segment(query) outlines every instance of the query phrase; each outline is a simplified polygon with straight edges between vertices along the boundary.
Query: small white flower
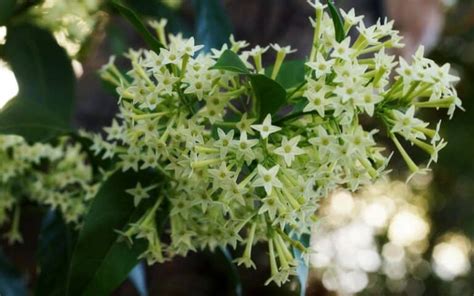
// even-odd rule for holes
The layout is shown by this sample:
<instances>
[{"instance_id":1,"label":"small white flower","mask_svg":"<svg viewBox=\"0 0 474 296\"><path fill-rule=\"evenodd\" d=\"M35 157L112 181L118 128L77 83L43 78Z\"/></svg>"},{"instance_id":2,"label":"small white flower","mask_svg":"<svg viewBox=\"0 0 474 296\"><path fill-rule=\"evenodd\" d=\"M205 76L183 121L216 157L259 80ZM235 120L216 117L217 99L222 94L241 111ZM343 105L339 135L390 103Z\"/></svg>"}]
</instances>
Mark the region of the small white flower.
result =
<instances>
[{"instance_id":1,"label":"small white flower","mask_svg":"<svg viewBox=\"0 0 474 296\"><path fill-rule=\"evenodd\" d=\"M317 78L318 78L327 74L331 72L331 68L333 65L335 61L333 60L326 60L323 55L319 52L318 52L316 56L316 60L313 62L307 62L306 65L315 71L316 77Z\"/></svg>"},{"instance_id":2,"label":"small white flower","mask_svg":"<svg viewBox=\"0 0 474 296\"><path fill-rule=\"evenodd\" d=\"M204 47L203 45L195 45L194 37L191 37L181 44L180 45L179 50L183 52L187 55L192 57L198 51Z\"/></svg>"},{"instance_id":3,"label":"small white flower","mask_svg":"<svg viewBox=\"0 0 474 296\"><path fill-rule=\"evenodd\" d=\"M286 46L282 47L278 44L275 43L270 45L276 52L281 53L288 54L293 53L297 51L297 49L292 49L291 46Z\"/></svg>"},{"instance_id":4,"label":"small white flower","mask_svg":"<svg viewBox=\"0 0 474 296\"><path fill-rule=\"evenodd\" d=\"M307 0L307 3L315 9L320 10L326 9L327 5L323 5L319 0Z\"/></svg>"},{"instance_id":5,"label":"small white flower","mask_svg":"<svg viewBox=\"0 0 474 296\"><path fill-rule=\"evenodd\" d=\"M397 132L403 136L407 139L412 138L426 139L425 134L418 130L425 128L429 124L415 117L415 108L416 107L412 106L404 113L397 110L393 110L392 112L394 119L394 124L391 130L393 133Z\"/></svg>"},{"instance_id":6,"label":"small white flower","mask_svg":"<svg viewBox=\"0 0 474 296\"><path fill-rule=\"evenodd\" d=\"M259 177L254 181L253 186L256 187L264 187L265 190L268 196L272 193L272 188L274 187L278 188L282 188L282 184L277 177L277 176L279 169L279 165L275 165L275 166L267 170L266 168L259 164L257 168L258 174Z\"/></svg>"},{"instance_id":7,"label":"small white flower","mask_svg":"<svg viewBox=\"0 0 474 296\"><path fill-rule=\"evenodd\" d=\"M134 200L134 204L135 208L143 199L149 198L148 190L149 191L154 188L152 187L145 187L147 188L142 187L141 183L139 181L136 186L133 188L125 190L126 192L127 193L133 196Z\"/></svg>"},{"instance_id":8,"label":"small white flower","mask_svg":"<svg viewBox=\"0 0 474 296\"><path fill-rule=\"evenodd\" d=\"M271 134L281 130L281 128L277 126L273 126L272 123L272 119L270 114L268 114L265 118L262 124L255 125L251 125L251 128L258 131L263 139L265 139Z\"/></svg>"},{"instance_id":9,"label":"small white flower","mask_svg":"<svg viewBox=\"0 0 474 296\"><path fill-rule=\"evenodd\" d=\"M299 136L293 137L292 139L288 140L286 136L284 136L280 147L274 150L274 153L279 155L283 157L285 161L288 166L291 166L291 164L294 160L297 155L305 154L304 150L298 147L298 143L301 137Z\"/></svg>"}]
</instances>

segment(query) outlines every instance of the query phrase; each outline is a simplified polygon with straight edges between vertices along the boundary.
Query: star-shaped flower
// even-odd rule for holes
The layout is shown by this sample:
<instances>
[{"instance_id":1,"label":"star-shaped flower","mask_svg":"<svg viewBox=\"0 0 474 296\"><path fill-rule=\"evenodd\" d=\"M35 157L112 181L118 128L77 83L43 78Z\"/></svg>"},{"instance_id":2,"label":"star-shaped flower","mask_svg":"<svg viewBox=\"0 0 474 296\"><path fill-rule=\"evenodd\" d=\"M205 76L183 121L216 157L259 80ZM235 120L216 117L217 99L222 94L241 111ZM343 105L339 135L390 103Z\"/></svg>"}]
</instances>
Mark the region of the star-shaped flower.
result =
<instances>
[{"instance_id":1,"label":"star-shaped flower","mask_svg":"<svg viewBox=\"0 0 474 296\"><path fill-rule=\"evenodd\" d=\"M263 186L268 196L269 195L270 195L273 187L280 188L282 188L282 184L279 180L276 175L278 174L279 169L279 165L275 165L275 166L267 170L266 168L261 165L258 165L257 169L259 177L255 180L253 185L256 187L261 187Z\"/></svg>"},{"instance_id":2,"label":"star-shaped flower","mask_svg":"<svg viewBox=\"0 0 474 296\"><path fill-rule=\"evenodd\" d=\"M300 139L300 136L293 137L293 138L289 140L284 136L280 147L274 150L274 153L278 154L284 158L285 162L288 166L291 166L291 164L297 155L300 155L305 153L303 149L302 149L297 146Z\"/></svg>"},{"instance_id":3,"label":"star-shaped flower","mask_svg":"<svg viewBox=\"0 0 474 296\"><path fill-rule=\"evenodd\" d=\"M153 186L147 187L146 188L142 187L141 183L139 182L138 182L135 188L127 189L126 192L134 197L134 206L136 207L140 202L140 201L149 197L148 191L149 191L154 188Z\"/></svg>"},{"instance_id":4,"label":"star-shaped flower","mask_svg":"<svg viewBox=\"0 0 474 296\"><path fill-rule=\"evenodd\" d=\"M273 126L271 120L272 122L271 116L269 113L265 118L262 124L256 125L251 125L251 127L259 132L260 132L262 139L266 139L269 135L278 131L282 129L281 128L277 126Z\"/></svg>"}]
</instances>

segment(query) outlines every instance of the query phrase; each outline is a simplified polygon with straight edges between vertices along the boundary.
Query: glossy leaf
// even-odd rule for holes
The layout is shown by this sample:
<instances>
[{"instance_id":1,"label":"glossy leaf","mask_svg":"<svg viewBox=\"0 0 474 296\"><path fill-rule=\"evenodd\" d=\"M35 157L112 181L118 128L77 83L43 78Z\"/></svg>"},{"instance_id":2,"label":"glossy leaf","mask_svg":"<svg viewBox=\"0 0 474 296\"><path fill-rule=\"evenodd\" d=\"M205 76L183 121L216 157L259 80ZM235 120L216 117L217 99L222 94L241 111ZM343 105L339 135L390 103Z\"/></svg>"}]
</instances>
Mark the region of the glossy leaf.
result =
<instances>
[{"instance_id":1,"label":"glossy leaf","mask_svg":"<svg viewBox=\"0 0 474 296\"><path fill-rule=\"evenodd\" d=\"M39 237L37 256L40 272L37 283L35 296L63 296L66 292L66 279L68 268L68 264L71 257L76 234L70 226L66 225L62 217L58 212L49 211L43 220Z\"/></svg>"},{"instance_id":2,"label":"glossy leaf","mask_svg":"<svg viewBox=\"0 0 474 296\"><path fill-rule=\"evenodd\" d=\"M69 132L74 102L74 91L75 79L70 61L64 49L58 45L51 33L39 28L26 24L15 27L9 27L7 41L2 51L2 57L7 61L14 72L19 85L19 95L5 106L0 113L0 133L7 134L17 134L23 136L28 142L42 141L61 134Z\"/></svg>"},{"instance_id":3,"label":"glossy leaf","mask_svg":"<svg viewBox=\"0 0 474 296\"><path fill-rule=\"evenodd\" d=\"M340 42L344 40L345 39L344 24L342 17L339 11L336 7L333 1L334 0L328 0L327 2L330 14L333 21L336 35L336 41Z\"/></svg>"},{"instance_id":4,"label":"glossy leaf","mask_svg":"<svg viewBox=\"0 0 474 296\"><path fill-rule=\"evenodd\" d=\"M259 117L260 122L268 114L275 114L286 102L286 91L279 83L264 75L259 74L257 75L251 75L250 78L257 102Z\"/></svg>"},{"instance_id":5,"label":"glossy leaf","mask_svg":"<svg viewBox=\"0 0 474 296\"><path fill-rule=\"evenodd\" d=\"M0 111L0 134L14 134L22 136L29 142L45 141L58 135L67 133L71 131L69 124L58 118L58 113L55 113L45 106L34 101L17 97L8 103Z\"/></svg>"},{"instance_id":6,"label":"glossy leaf","mask_svg":"<svg viewBox=\"0 0 474 296\"><path fill-rule=\"evenodd\" d=\"M135 12L129 8L121 4L116 1L112 1L111 3L114 8L125 18L129 21L150 47L153 50L158 53L163 46L155 36L148 30Z\"/></svg>"},{"instance_id":7,"label":"glossy leaf","mask_svg":"<svg viewBox=\"0 0 474 296\"><path fill-rule=\"evenodd\" d=\"M228 41L229 37L232 32L229 20L222 6L222 1L218 0L194 0L194 5L196 13L196 35L195 33L196 40L199 44L203 44L207 50L214 48L219 48Z\"/></svg>"},{"instance_id":8,"label":"glossy leaf","mask_svg":"<svg viewBox=\"0 0 474 296\"><path fill-rule=\"evenodd\" d=\"M146 174L116 172L105 181L94 199L86 217L72 256L68 279L68 295L108 295L124 281L130 272L138 264L138 256L146 249L146 244L142 241L135 241L131 248L126 242L118 241L119 236L116 230L122 230L130 223L139 218L150 205L154 201L150 198L142 202L136 209L133 204L133 199L125 190L135 187L138 179L142 183L149 178Z\"/></svg>"},{"instance_id":9,"label":"glossy leaf","mask_svg":"<svg viewBox=\"0 0 474 296\"><path fill-rule=\"evenodd\" d=\"M304 74L305 76L305 64L304 60L294 60L292 61L287 61L282 64L277 76L275 80L279 83L286 89L292 88L297 86L302 83L305 79ZM265 69L265 75L270 77L274 66L270 66Z\"/></svg>"},{"instance_id":10,"label":"glossy leaf","mask_svg":"<svg viewBox=\"0 0 474 296\"><path fill-rule=\"evenodd\" d=\"M1 0L0 3L0 26L4 25L13 13L15 8L16 0Z\"/></svg>"},{"instance_id":11,"label":"glossy leaf","mask_svg":"<svg viewBox=\"0 0 474 296\"><path fill-rule=\"evenodd\" d=\"M0 249L0 295L7 295L24 296L28 295L27 291L26 282L25 278L15 269L7 259Z\"/></svg>"},{"instance_id":12,"label":"glossy leaf","mask_svg":"<svg viewBox=\"0 0 474 296\"><path fill-rule=\"evenodd\" d=\"M250 72L242 61L237 54L230 50L225 50L221 55L217 61L215 65L214 65L209 69L224 70L229 71L241 74L250 74Z\"/></svg>"},{"instance_id":13,"label":"glossy leaf","mask_svg":"<svg viewBox=\"0 0 474 296\"><path fill-rule=\"evenodd\" d=\"M109 295L123 282L124 282L130 272L137 264L139 255L144 252L147 246L145 241L135 241L131 247L125 242L115 242L102 260L101 264L95 273L93 278L88 284L86 290L81 294L70 293L69 295L81 295L86 296Z\"/></svg>"}]
</instances>

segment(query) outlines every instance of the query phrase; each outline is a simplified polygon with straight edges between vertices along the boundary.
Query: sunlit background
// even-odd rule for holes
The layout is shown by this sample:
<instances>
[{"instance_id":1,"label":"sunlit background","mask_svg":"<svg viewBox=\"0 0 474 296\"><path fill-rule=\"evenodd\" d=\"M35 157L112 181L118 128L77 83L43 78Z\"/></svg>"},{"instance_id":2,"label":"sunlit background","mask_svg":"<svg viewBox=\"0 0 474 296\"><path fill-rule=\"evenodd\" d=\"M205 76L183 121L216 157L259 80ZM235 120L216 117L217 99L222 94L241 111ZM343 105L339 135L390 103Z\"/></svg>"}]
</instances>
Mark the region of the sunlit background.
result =
<instances>
[{"instance_id":1,"label":"sunlit background","mask_svg":"<svg viewBox=\"0 0 474 296\"><path fill-rule=\"evenodd\" d=\"M17 82L14 73L10 69L6 63L0 59L0 109L11 99L17 95L19 90ZM6 27L0 27L0 44L4 44L7 33Z\"/></svg>"},{"instance_id":2,"label":"sunlit background","mask_svg":"<svg viewBox=\"0 0 474 296\"><path fill-rule=\"evenodd\" d=\"M311 265L313 269L313 277L321 282L325 289L335 292L339 295L352 295L363 291L375 295L404 292L410 295L425 295L425 279L432 274L445 281L452 281L467 274L471 270L470 259L472 252L471 240L462 233L444 233L431 249L429 243L429 236L431 228L431 222L428 210L429 188L432 176L419 176L409 184L398 181L384 180L354 195L346 191L334 192L321 209L321 217L313 232L311 244L312 248Z\"/></svg>"}]
</instances>

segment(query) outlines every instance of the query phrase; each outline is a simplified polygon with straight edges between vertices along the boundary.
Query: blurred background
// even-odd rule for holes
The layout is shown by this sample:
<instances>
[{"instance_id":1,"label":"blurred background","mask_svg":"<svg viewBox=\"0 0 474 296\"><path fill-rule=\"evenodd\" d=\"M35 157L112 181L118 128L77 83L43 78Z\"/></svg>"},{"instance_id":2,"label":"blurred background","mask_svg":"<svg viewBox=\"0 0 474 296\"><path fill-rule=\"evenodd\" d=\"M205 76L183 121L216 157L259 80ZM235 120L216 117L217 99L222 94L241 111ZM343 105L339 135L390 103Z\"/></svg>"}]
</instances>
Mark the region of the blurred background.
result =
<instances>
[{"instance_id":1,"label":"blurred background","mask_svg":"<svg viewBox=\"0 0 474 296\"><path fill-rule=\"evenodd\" d=\"M344 1L340 0L336 3L345 10L355 8L357 14L364 14L366 25L373 24L379 18L387 17L395 20L395 26L404 37L405 49L396 53L409 58L420 44L424 45L430 58L441 64L450 63L453 69L461 78L457 88L466 112L458 112L451 121L445 120L442 133L450 144L441 152L440 160L429 175L415 178L407 184L402 159L394 158L392 165L397 173L391 175L391 180L384 180L355 194L343 191L334 193L325 200L311 239L312 255L307 295L474 295L474 118L473 114L474 78L474 0L374 0ZM83 1L89 3L90 11L81 11L67 6L76 1L44 1L44 6L31 12L32 16L44 16L42 25L53 30L58 41L72 58L75 72L78 79L75 125L90 131L100 131L102 127L110 123L117 109L116 98L100 81L97 72L112 54L121 55L130 48L144 47L141 39L122 18L100 11L100 1ZM266 45L274 42L299 48L293 59L305 57L311 45L312 30L308 20L313 10L304 0L226 0L221 2L225 15L216 16L223 22L214 24L215 31L223 30L221 26L229 26L237 39L247 40L252 45ZM150 295L233 295L224 268L219 260L207 253L199 253L160 265L147 268L147 279ZM187 35L197 32L207 12L200 7L200 1L163 0L158 6L150 6L150 1L135 1L135 8L144 16L150 18L167 17L170 31L180 31ZM254 255L258 270L239 270L245 295L297 295L297 282L290 282L282 288L262 285L270 272L263 248ZM3 251L34 281L34 266L36 243L40 217L34 210L22 223L26 241L23 245L8 246L2 241ZM15 77L6 64L0 61L0 108L19 91ZM134 295L134 289L126 283L115 295ZM435 111L425 114L434 121L443 116ZM0 43L8 32L0 26Z\"/></svg>"}]
</instances>

